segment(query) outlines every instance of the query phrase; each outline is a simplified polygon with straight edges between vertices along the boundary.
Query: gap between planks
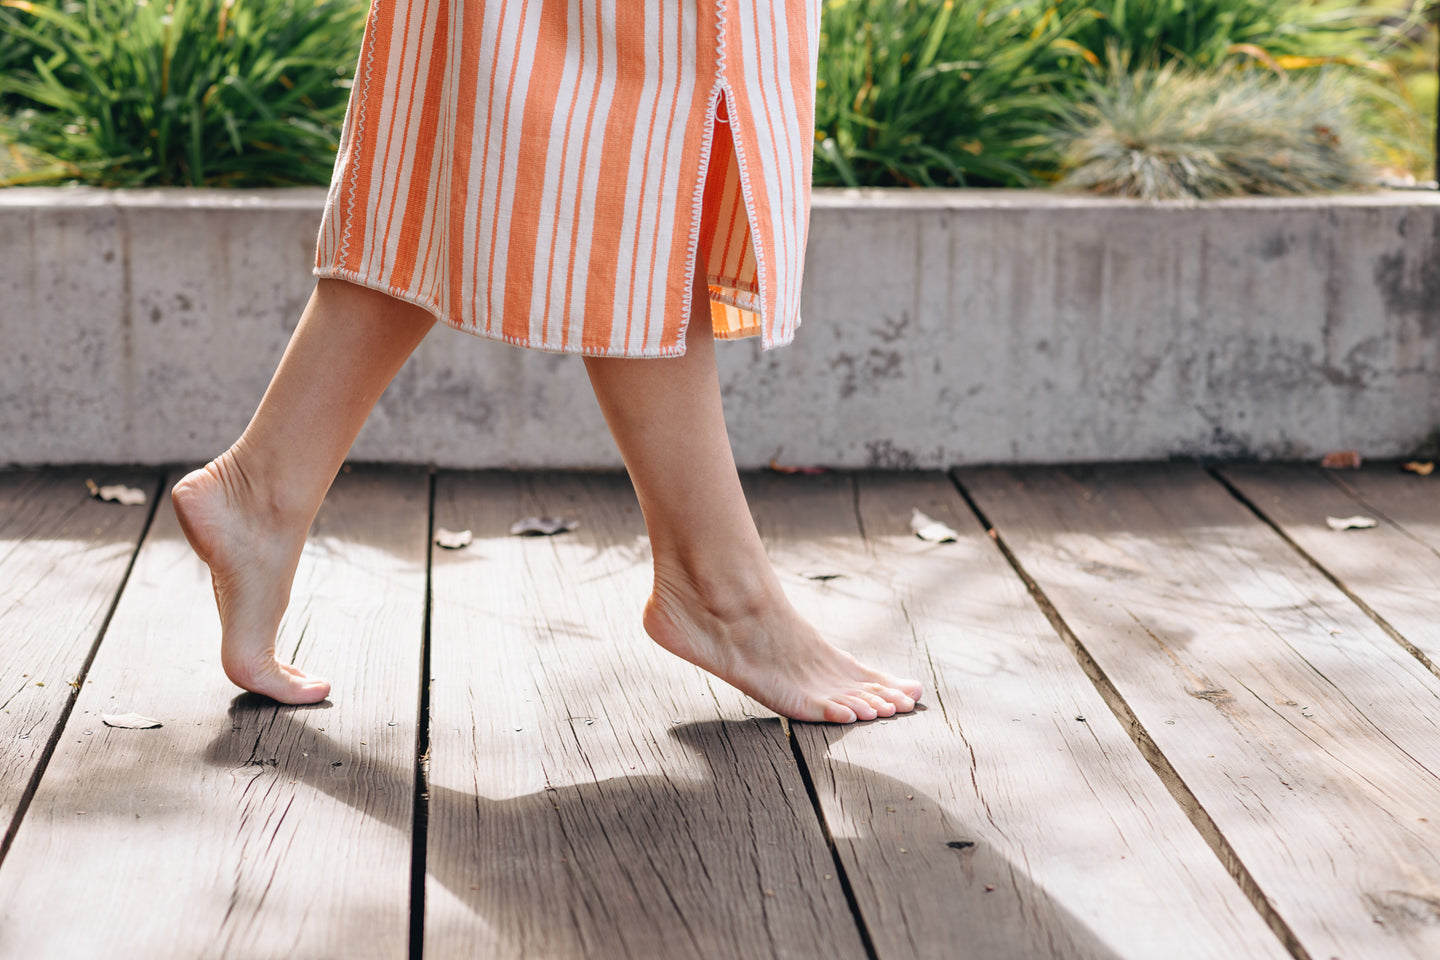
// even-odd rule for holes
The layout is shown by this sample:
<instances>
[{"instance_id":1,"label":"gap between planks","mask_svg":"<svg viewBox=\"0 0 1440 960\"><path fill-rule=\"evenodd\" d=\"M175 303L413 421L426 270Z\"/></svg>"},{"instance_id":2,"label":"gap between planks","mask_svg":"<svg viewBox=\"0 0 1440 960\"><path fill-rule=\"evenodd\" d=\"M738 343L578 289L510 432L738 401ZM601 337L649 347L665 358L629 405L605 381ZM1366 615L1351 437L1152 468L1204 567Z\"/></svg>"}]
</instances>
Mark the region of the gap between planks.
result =
<instances>
[{"instance_id":1,"label":"gap between planks","mask_svg":"<svg viewBox=\"0 0 1440 960\"><path fill-rule=\"evenodd\" d=\"M1233 465L1208 470L1233 495L1343 593L1398 644L1440 678L1440 634L1435 631L1434 598L1440 585L1440 544L1430 544L1382 501L1396 480L1411 486L1440 485L1440 480L1408 475L1400 477L1397 465L1367 465L1355 478L1371 486L1381 479L1380 490L1367 496L1333 471L1306 465ZM1358 507L1379 518L1379 528L1372 531L1333 531L1322 520L1333 513L1348 514ZM1431 490L1433 522L1440 523L1440 490ZM1391 477L1376 477L1376 471L1387 467Z\"/></svg>"},{"instance_id":2,"label":"gap between planks","mask_svg":"<svg viewBox=\"0 0 1440 960\"><path fill-rule=\"evenodd\" d=\"M1094 661L1105 668L1151 741L1197 799L1271 904L1311 956L1426 955L1435 934L1431 870L1439 758L1427 730L1434 727L1435 679L1208 474L1186 465L1105 465L1085 468L964 470L960 476L967 493L1005 534L1007 544Z\"/></svg>"},{"instance_id":3,"label":"gap between planks","mask_svg":"<svg viewBox=\"0 0 1440 960\"><path fill-rule=\"evenodd\" d=\"M122 566L113 558L83 556L85 565L96 564L101 582L97 587L109 600L94 596L91 603L76 604L73 595L48 599L45 591L73 583L81 570L71 569L64 579L51 584L43 574L39 584L26 586L42 595L41 608L82 609L82 622L69 641L53 644L60 658L72 662L83 643L83 658L78 666L58 672L40 670L35 673L47 678L39 682L26 673L21 692L49 681L52 690L64 689L57 681L62 674L69 689L28 775L16 778L11 770L0 783L0 813L9 813L0 844L1 868L43 777L105 635L155 515L156 508L163 491L164 473L119 471L109 468L10 472L0 477L7 495L28 473L41 499L70 504L57 522L79 523L95 535L114 533L132 544ZM104 484L152 485L142 521L135 530L129 506L100 503L82 486L81 479L91 473L102 476ZM37 516L44 525L39 532L46 548L64 536L70 528L46 522L48 510L43 502ZM36 623L7 620L4 626L6 637L26 633L53 637L52 631L36 629ZM0 651L12 664L26 664L0 635ZM11 508L0 522L0 532L20 515ZM5 784L24 779L24 788L16 795L5 790ZM6 714L19 696L18 692L4 701ZM38 556L23 557L26 567L37 565ZM83 641L92 628L94 633L88 644ZM11 724L0 724L1 735ZM10 766L0 755L0 767ZM122 533L130 528L133 541ZM17 711L28 705L21 703L14 707ZM53 694L44 698L54 705ZM30 738L17 733L17 740ZM6 562L15 559L7 553ZM99 624L92 627L98 614Z\"/></svg>"},{"instance_id":4,"label":"gap between planks","mask_svg":"<svg viewBox=\"0 0 1440 960\"><path fill-rule=\"evenodd\" d=\"M847 727L791 724L817 799L881 958L950 957L960 941L969 955L986 958L1284 956L1282 949L1122 731L1011 569L976 525L950 481L939 474L841 474L821 478L747 476L753 511L788 594L821 632L881 670L925 678L926 696L916 713ZM957 529L957 543L923 544L909 531L912 506Z\"/></svg>"},{"instance_id":5,"label":"gap between planks","mask_svg":"<svg viewBox=\"0 0 1440 960\"><path fill-rule=\"evenodd\" d=\"M1036 581L953 469L949 475L955 487L999 551L1025 585L1034 601L1066 645L1107 706L1179 806L1267 925L1296 960L1311 959L1286 921L1279 914L1213 819L1157 744L1106 672Z\"/></svg>"}]
</instances>

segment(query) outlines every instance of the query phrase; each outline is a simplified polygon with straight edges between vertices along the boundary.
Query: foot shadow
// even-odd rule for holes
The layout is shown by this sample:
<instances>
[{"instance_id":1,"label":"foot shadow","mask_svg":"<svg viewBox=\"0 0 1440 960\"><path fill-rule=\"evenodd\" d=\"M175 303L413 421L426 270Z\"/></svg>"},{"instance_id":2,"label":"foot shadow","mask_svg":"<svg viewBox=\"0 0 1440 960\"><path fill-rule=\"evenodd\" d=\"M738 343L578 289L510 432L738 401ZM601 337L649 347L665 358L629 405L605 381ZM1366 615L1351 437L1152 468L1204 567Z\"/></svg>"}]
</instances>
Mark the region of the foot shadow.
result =
<instances>
[{"instance_id":1,"label":"foot shadow","mask_svg":"<svg viewBox=\"0 0 1440 960\"><path fill-rule=\"evenodd\" d=\"M433 784L428 796L425 950L597 960L655 957L864 957L866 953L843 883L853 886L879 957L954 957L961 944L966 958L1116 957L1087 927L991 849L938 842L934 851L917 849L887 875L841 877L778 719L697 722L672 727L650 744L660 753L680 751L692 760L693 778L648 774L553 784L524 795L498 799ZM398 814L404 805L372 803L375 782L411 776L408 770L386 769L349 751L307 723L302 711L243 695L231 705L231 731L211 741L205 757L209 763L300 782L379 818L409 838L414 823ZM835 840L848 864L887 861L876 849L894 844L886 831L854 818ZM928 829L948 839L966 838L965 825L951 822L938 803L898 780L864 772L872 791L911 797L936 820Z\"/></svg>"}]
</instances>

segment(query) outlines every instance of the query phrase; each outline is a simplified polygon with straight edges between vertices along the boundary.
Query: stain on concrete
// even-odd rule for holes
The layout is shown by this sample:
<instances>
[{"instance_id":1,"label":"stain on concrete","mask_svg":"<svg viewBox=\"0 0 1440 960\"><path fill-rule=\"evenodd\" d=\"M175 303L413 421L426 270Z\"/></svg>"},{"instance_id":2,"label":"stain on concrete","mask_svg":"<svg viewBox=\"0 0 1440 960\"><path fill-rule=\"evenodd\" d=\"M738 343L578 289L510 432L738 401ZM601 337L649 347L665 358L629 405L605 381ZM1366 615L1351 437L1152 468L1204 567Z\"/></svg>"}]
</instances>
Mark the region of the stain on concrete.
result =
<instances>
[{"instance_id":1,"label":"stain on concrete","mask_svg":"<svg viewBox=\"0 0 1440 960\"><path fill-rule=\"evenodd\" d=\"M872 332L883 342L892 343L902 338L911 322L911 318L908 313L902 312L899 318L885 316L882 327L872 328Z\"/></svg>"},{"instance_id":2,"label":"stain on concrete","mask_svg":"<svg viewBox=\"0 0 1440 960\"><path fill-rule=\"evenodd\" d=\"M897 447L890 439L866 442L866 467L872 469L914 470L918 468L919 460L913 451Z\"/></svg>"},{"instance_id":3,"label":"stain on concrete","mask_svg":"<svg viewBox=\"0 0 1440 960\"><path fill-rule=\"evenodd\" d=\"M1276 232L1267 236L1261 241L1259 253L1262 260L1270 261L1278 259L1288 254L1293 244L1293 238L1282 232Z\"/></svg>"},{"instance_id":4,"label":"stain on concrete","mask_svg":"<svg viewBox=\"0 0 1440 960\"><path fill-rule=\"evenodd\" d=\"M1424 335L1431 336L1440 331L1440 211L1433 218L1430 238L1394 252L1380 255L1375 261L1372 275L1387 312L1416 321Z\"/></svg>"}]
</instances>

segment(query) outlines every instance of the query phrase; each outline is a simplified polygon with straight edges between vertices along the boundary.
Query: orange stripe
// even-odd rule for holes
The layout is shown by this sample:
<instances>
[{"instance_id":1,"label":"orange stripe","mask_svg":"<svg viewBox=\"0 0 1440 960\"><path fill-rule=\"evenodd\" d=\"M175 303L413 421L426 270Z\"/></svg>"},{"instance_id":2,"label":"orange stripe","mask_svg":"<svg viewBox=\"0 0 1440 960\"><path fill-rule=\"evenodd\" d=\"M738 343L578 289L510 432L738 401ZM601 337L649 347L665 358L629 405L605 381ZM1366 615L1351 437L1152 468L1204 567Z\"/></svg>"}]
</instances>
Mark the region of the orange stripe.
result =
<instances>
[{"instance_id":1,"label":"orange stripe","mask_svg":"<svg viewBox=\"0 0 1440 960\"><path fill-rule=\"evenodd\" d=\"M634 316L635 291L640 282L639 271L634 266L639 257L640 233L637 228L630 253L630 260L632 264L631 277L627 296L625 326L625 342L627 350L631 340ZM658 110L651 113L641 165L640 190L636 202L643 209L650 172L650 155L654 140L655 116ZM663 37L665 20L664 13L666 8L663 3L659 8L659 23L657 27L657 84L663 76L664 62ZM648 331L648 316L645 322Z\"/></svg>"},{"instance_id":2,"label":"orange stripe","mask_svg":"<svg viewBox=\"0 0 1440 960\"><path fill-rule=\"evenodd\" d=\"M689 234L693 213L690 206L699 173L698 148L705 133L703 124L706 104L698 95L699 83L692 88L690 114L686 121L679 159L680 169L677 180L676 213L671 231L672 247L667 259L672 266L666 278L666 288L660 308L662 328L660 347L672 347L679 342L679 323L683 313L683 298L689 291L684 288L683 266L686 262ZM694 60L693 56L687 56L682 16L676 26L675 62L676 72L670 108L664 127L667 133L674 127L687 62ZM661 245L657 242L651 245L650 261L646 279L645 332L644 343L650 341L650 324L654 309L653 299L654 279ZM670 161L670 138L665 136L659 168L666 171Z\"/></svg>"},{"instance_id":3,"label":"orange stripe","mask_svg":"<svg viewBox=\"0 0 1440 960\"><path fill-rule=\"evenodd\" d=\"M487 178L493 128L495 95L500 57L492 55L486 107L486 124L481 156L482 170L476 208L483 213L486 208L486 193L490 184ZM499 218L497 214L492 220L492 234L488 245L477 242L472 270L477 286L474 298L479 299L482 292L478 290L479 276L479 260L483 250L487 258L487 282L494 276L494 250ZM481 313L485 314L483 328L491 329L490 307L491 303L489 288L484 292L485 298L484 310L476 310L476 326L481 327ZM506 17L509 11L509 0L500 0L501 6L496 29L497 35L503 35ZM512 62L510 84L506 89L505 102L507 110L517 64ZM502 113L501 150L503 159L504 130L507 120L506 115ZM526 4L522 0L521 9L522 23ZM497 179L495 194L498 198L499 183ZM500 168L500 176L503 180L503 161Z\"/></svg>"},{"instance_id":4,"label":"orange stripe","mask_svg":"<svg viewBox=\"0 0 1440 960\"><path fill-rule=\"evenodd\" d=\"M475 49L480 45L480 28L483 24L484 6L478 5L470 9L474 16L462 16L459 64L460 74L454 130L455 153L451 163L452 177L448 208L449 218L448 234L451 244L448 261L448 290L453 304L455 298L460 298L459 307L452 305L451 315L463 316L466 307L464 299L465 283L464 257L466 230L465 214L473 144L475 112L478 81L478 57Z\"/></svg>"},{"instance_id":5,"label":"orange stripe","mask_svg":"<svg viewBox=\"0 0 1440 960\"><path fill-rule=\"evenodd\" d=\"M799 165L802 172L802 182L795 198L798 220L796 225L799 235L793 239L795 255L790 283L794 309L798 311L805 250L808 238L809 206L814 141L813 76L811 72L808 17L805 6L797 3L784 3L788 38L790 102L794 104L796 124L799 133L800 151ZM782 318L788 327L793 325L793 317Z\"/></svg>"},{"instance_id":6,"label":"orange stripe","mask_svg":"<svg viewBox=\"0 0 1440 960\"><path fill-rule=\"evenodd\" d=\"M498 148L500 153L496 167L497 171L492 202L495 208L492 219L491 240L488 252L487 278L489 285L487 292L487 306L493 302L495 290L495 250L498 243L499 225L506 211L498 209L503 195L506 148L509 141L509 117L520 59L517 50L512 58L510 74L506 87ZM504 335L510 335L509 313L503 298L501 305L500 332ZM521 28L517 36L523 35L523 29L529 5L528 0L522 0L520 15ZM493 330L493 316L487 319L487 328ZM524 333L528 337L528 326ZM523 158L523 146L520 154ZM489 160L487 149L487 165Z\"/></svg>"},{"instance_id":7,"label":"orange stripe","mask_svg":"<svg viewBox=\"0 0 1440 960\"><path fill-rule=\"evenodd\" d=\"M614 326L614 300L620 261L621 224L632 212L627 204L626 181L630 139L638 117L644 68L644 10L639 3L617 3L615 29L617 77L613 102L609 111L601 144L601 169L607 173L600 178L591 226L592 239L589 259L582 349L598 351L609 350Z\"/></svg>"},{"instance_id":8,"label":"orange stripe","mask_svg":"<svg viewBox=\"0 0 1440 960\"><path fill-rule=\"evenodd\" d=\"M391 151L397 128L402 139L408 134L409 119L414 103L414 88L405 104L404 116L398 122L392 122L388 129L382 165L389 168ZM379 248L382 263L387 255L390 233L394 223L395 206L399 191L395 190L391 194L389 210L382 216L385 225ZM406 4L407 15L401 41L403 54L400 75L390 79L398 86L404 79L405 64L410 61L410 28L412 7ZM399 156L392 167L397 171L403 168L405 153L410 147L410 143L401 143ZM427 0L422 15L422 24L430 6ZM419 64L416 68L418 74Z\"/></svg>"},{"instance_id":9,"label":"orange stripe","mask_svg":"<svg viewBox=\"0 0 1440 960\"><path fill-rule=\"evenodd\" d=\"M562 58L541 56L533 65L522 117L513 204L510 213L510 230L504 305L503 331L510 336L529 338L531 300L536 263L536 248L543 197L549 138L564 64ZM537 49L541 51L564 50L566 41L566 0L542 0L538 30Z\"/></svg>"},{"instance_id":10,"label":"orange stripe","mask_svg":"<svg viewBox=\"0 0 1440 960\"><path fill-rule=\"evenodd\" d=\"M410 289L413 278L417 255L420 251L431 185L430 177L440 125L437 119L444 105L443 91L446 72L444 65L449 55L449 4L441 0L438 7L429 63L421 105L418 142L414 146L412 174L400 229L400 238L390 284L400 289ZM438 70L436 52L441 52Z\"/></svg>"},{"instance_id":11,"label":"orange stripe","mask_svg":"<svg viewBox=\"0 0 1440 960\"><path fill-rule=\"evenodd\" d=\"M596 113L596 105L601 94L605 68L603 10L596 4L596 37L597 57L590 109L587 114L580 150L581 165L577 179L577 190L585 190L586 168L588 162L592 129ZM563 329L562 348L568 348L571 344L574 325L571 321L572 296L577 264L577 251L581 227L581 211L584 203L577 197L574 207L570 233L570 248L563 305L563 315L566 321ZM601 173L602 179L604 174L602 166Z\"/></svg>"},{"instance_id":12,"label":"orange stripe","mask_svg":"<svg viewBox=\"0 0 1440 960\"><path fill-rule=\"evenodd\" d=\"M663 306L665 323L660 343L661 347L673 347L680 343L682 335L681 324L691 322L698 316L702 322L711 322L707 302L691 303L689 316L685 314L684 305L694 286L693 282L687 284L683 269L690 251L691 231L703 228L705 206L703 193L699 212L701 223L695 224L694 191L700 187L699 177L707 177L704 193L708 193L710 171L701 169L700 147L708 134L711 140L710 159L714 156L717 135L714 122L707 128L710 92L714 85L714 69L703 56L694 58L697 70L680 156L679 185L669 259L671 266L667 280L667 296ZM696 51L712 50L716 43L714 18L702 6L697 20ZM701 250L708 249L707 238L701 238L695 248L693 270L703 283L708 265L700 259Z\"/></svg>"},{"instance_id":13,"label":"orange stripe","mask_svg":"<svg viewBox=\"0 0 1440 960\"><path fill-rule=\"evenodd\" d=\"M579 55L575 76L575 89L566 114L560 154L560 168L557 174L557 183L563 193L570 155L570 142L575 112L583 89L585 61L585 22L582 16L579 22ZM557 201L555 212L556 223L551 226L549 248L547 256L547 279L554 276L555 262L555 252L558 241L560 208ZM552 283L546 282L545 287L541 341L546 344L550 344L550 314ZM570 279L573 275L573 258L567 262L566 273L567 277L565 302L568 303L568 292ZM567 333L562 329L562 345ZM583 173L583 146L581 156ZM591 109L593 116L593 102Z\"/></svg>"}]
</instances>

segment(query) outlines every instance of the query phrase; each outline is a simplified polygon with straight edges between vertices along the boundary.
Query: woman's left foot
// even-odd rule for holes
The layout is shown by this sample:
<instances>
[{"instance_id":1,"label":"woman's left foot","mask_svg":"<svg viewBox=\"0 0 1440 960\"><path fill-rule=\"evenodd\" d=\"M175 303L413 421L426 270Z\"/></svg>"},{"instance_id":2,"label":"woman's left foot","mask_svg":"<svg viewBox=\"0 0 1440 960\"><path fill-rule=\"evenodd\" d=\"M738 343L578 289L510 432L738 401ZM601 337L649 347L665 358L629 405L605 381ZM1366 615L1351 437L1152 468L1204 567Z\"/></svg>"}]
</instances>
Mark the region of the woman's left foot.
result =
<instances>
[{"instance_id":1,"label":"woman's left foot","mask_svg":"<svg viewBox=\"0 0 1440 960\"><path fill-rule=\"evenodd\" d=\"M790 604L777 584L763 585L754 591L700 590L693 579L682 572L664 571L657 565L654 591L644 611L646 632L662 647L722 679L775 712L794 720L848 723L910 712L924 692L917 681L899 679L872 669L827 642Z\"/></svg>"}]
</instances>

